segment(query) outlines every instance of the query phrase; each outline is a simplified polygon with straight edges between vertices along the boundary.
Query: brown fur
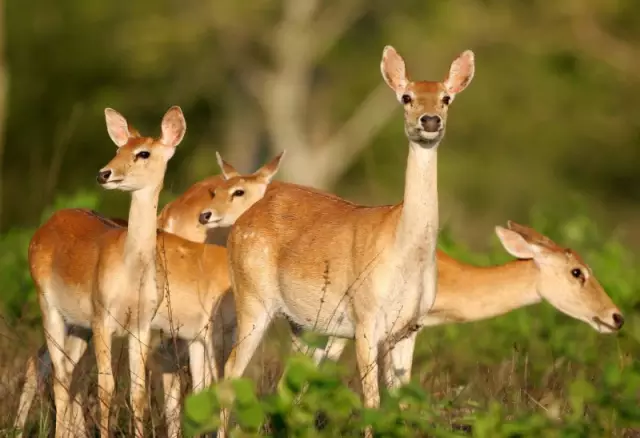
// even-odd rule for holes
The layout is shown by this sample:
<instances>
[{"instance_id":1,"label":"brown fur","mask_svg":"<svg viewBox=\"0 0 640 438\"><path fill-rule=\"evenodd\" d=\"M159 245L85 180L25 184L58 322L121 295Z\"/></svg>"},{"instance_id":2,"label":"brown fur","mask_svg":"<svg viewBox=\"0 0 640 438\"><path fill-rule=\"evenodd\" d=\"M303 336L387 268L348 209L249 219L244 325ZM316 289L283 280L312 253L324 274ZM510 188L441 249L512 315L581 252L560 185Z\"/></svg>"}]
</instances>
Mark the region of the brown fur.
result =
<instances>
[{"instance_id":1,"label":"brown fur","mask_svg":"<svg viewBox=\"0 0 640 438\"><path fill-rule=\"evenodd\" d=\"M183 239L160 230L157 237L157 253L158 287L163 290L169 272L169 290L187 293L208 290L224 292L229 286L226 249L213 245L191 244ZM56 212L35 234L32 243L37 250L30 258L34 266L46 269L52 259L62 260L66 267L73 269L75 265L65 261L66 254L83 252L78 248L85 248L100 239L102 234L119 228L119 233L125 233L128 221L116 218L108 219L96 212L80 209L70 209ZM209 204L204 201L218 186L227 187L243 183L245 203L232 205L220 211L221 215L238 215L263 195L266 185L277 171L281 155L252 175L239 175L228 180L220 176L212 177L195 185L183 196L166 206L158 218L158 227L163 228L172 222L177 233L193 236L203 229L196 226L199 211L193 211L194 206ZM226 357L235 331L235 309L232 294L224 294L214 318L216 351L221 352L217 357ZM178 295L169 296L173 301L169 310L170 299L164 301L159 313L160 318L171 318L177 324L187 319L193 320L202 310L197 310L198 302L202 303L206 309L213 304L204 296L182 296ZM32 357L27 365L27 374L15 427L21 430L26 420L26 415L36 390L38 379L38 362L45 364L49 362L48 357ZM177 436L179 429L179 388L172 373L164 373L165 405L170 436ZM173 272L193 272L192 279L197 285L183 285L174 278ZM95 265L97 252L82 253L82 270ZM79 274L65 269L60 273L72 279ZM77 423L77 429L84 429L84 424L80 413ZM74 355L74 363L82 355L80 351ZM184 355L185 351L180 349L178 355ZM161 367L155 365L156 371L162 371ZM39 272L34 278L42 278ZM207 282L212 283L213 288L207 286ZM64 237L63 242L55 237ZM86 290L87 282L81 289Z\"/></svg>"},{"instance_id":2,"label":"brown fur","mask_svg":"<svg viewBox=\"0 0 640 438\"><path fill-rule=\"evenodd\" d=\"M264 197L238 219L229 236L228 245L231 275L237 311L239 341L235 346L225 366L225 378L235 378L242 374L268 325L275 315L284 315L295 326L336 336L355 338L357 363L362 378L365 405L372 408L379 404L376 361L379 346L432 307L436 292L435 252L438 228L437 173L437 148L444 135L448 108L443 102L443 91L453 95L463 89L459 82L469 82L473 74L473 54L467 51L453 63L448 79L443 82L410 82L401 56L388 45L383 52L381 71L386 82L405 106L405 130L409 143L404 202L394 206L361 206L341 199L291 185L275 185ZM226 437L227 412L223 410L218 436Z\"/></svg>"}]
</instances>

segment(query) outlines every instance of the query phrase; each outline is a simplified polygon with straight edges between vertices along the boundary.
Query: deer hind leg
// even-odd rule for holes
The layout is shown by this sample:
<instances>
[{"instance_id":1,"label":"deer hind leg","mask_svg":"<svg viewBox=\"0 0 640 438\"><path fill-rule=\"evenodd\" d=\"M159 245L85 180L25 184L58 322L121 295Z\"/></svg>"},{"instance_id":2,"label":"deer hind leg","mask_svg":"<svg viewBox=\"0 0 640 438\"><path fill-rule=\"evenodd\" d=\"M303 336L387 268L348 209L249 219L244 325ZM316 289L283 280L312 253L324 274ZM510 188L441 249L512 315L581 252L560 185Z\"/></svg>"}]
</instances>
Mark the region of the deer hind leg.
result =
<instances>
[{"instance_id":1,"label":"deer hind leg","mask_svg":"<svg viewBox=\"0 0 640 438\"><path fill-rule=\"evenodd\" d=\"M159 405L164 405L164 418L166 425L168 438L178 438L181 436L180 431L181 407L181 395L182 383L180 380L180 364L183 363L186 349L186 343L183 339L175 338L163 338L161 346L154 350L153 360L150 361L150 370L153 377L157 379L161 377L160 387L162 388L163 397L159 401Z\"/></svg>"},{"instance_id":2,"label":"deer hind leg","mask_svg":"<svg viewBox=\"0 0 640 438\"><path fill-rule=\"evenodd\" d=\"M67 360L70 365L69 370L70 376L73 376L73 371L86 351L88 346L89 333L85 330L75 327L70 329L69 335L66 340L65 349L68 355ZM86 428L83 411L84 400L82 390L78 388L73 395L72 399L70 400L71 406L67 414L67 418L68 424L72 424L75 436L86 436Z\"/></svg>"},{"instance_id":3,"label":"deer hind leg","mask_svg":"<svg viewBox=\"0 0 640 438\"><path fill-rule=\"evenodd\" d=\"M189 345L189 360L192 383L192 389L193 393L199 392L205 387L207 378L205 346L203 341L197 340L193 340Z\"/></svg>"},{"instance_id":4,"label":"deer hind leg","mask_svg":"<svg viewBox=\"0 0 640 438\"><path fill-rule=\"evenodd\" d=\"M165 420L167 427L167 434L169 438L180 438L180 432L181 406L180 404L181 394L181 386L179 373L177 370L175 373L165 372L162 376L164 395Z\"/></svg>"},{"instance_id":5,"label":"deer hind leg","mask_svg":"<svg viewBox=\"0 0 640 438\"><path fill-rule=\"evenodd\" d=\"M48 381L52 371L52 366L50 356L46 344L44 344L35 355L29 357L26 362L25 381L21 393L15 420L13 426L16 431L16 438L22 438L23 431L31 405L37 393L43 389L45 382Z\"/></svg>"},{"instance_id":6,"label":"deer hind leg","mask_svg":"<svg viewBox=\"0 0 640 438\"><path fill-rule=\"evenodd\" d=\"M237 335L236 342L225 365L224 375L225 379L234 379L242 376L265 333L273 317L272 313L272 309L265 307L264 302L246 296L242 302L242 307L238 306L237 315ZM222 409L220 414L221 416L221 423L218 432L218 438L223 438L227 437L229 414L228 409ZM236 303L240 302L236 299Z\"/></svg>"},{"instance_id":7,"label":"deer hind leg","mask_svg":"<svg viewBox=\"0 0 640 438\"><path fill-rule=\"evenodd\" d=\"M46 292L39 294L46 340L47 345L52 364L55 377L53 382L54 398L56 410L56 421L55 434L56 438L69 436L72 431L65 422L66 417L69 409L71 374L70 365L68 362L65 347L67 335L66 332L66 325L60 312L48 303L45 297Z\"/></svg>"},{"instance_id":8,"label":"deer hind leg","mask_svg":"<svg viewBox=\"0 0 640 438\"><path fill-rule=\"evenodd\" d=\"M416 342L417 332L414 332L404 339L400 341L393 346L387 347L379 353L381 354L380 361L383 369L382 376L384 380L383 384L392 391L409 382L411 376L413 356ZM408 407L403 404L402 409Z\"/></svg>"}]
</instances>

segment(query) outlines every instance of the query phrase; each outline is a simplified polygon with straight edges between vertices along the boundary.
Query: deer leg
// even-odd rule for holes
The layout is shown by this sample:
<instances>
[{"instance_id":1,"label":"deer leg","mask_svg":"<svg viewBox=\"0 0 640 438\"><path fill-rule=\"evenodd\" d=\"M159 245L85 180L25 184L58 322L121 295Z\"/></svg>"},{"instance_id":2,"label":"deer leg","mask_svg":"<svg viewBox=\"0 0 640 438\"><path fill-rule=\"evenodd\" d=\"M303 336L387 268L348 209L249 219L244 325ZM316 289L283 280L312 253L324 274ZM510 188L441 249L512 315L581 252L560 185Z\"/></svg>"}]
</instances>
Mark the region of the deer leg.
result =
<instances>
[{"instance_id":1,"label":"deer leg","mask_svg":"<svg viewBox=\"0 0 640 438\"><path fill-rule=\"evenodd\" d=\"M380 401L380 397L378 385L378 339L376 335L375 322L357 324L356 329L355 343L356 355L356 360L361 378L365 407L370 408L375 408L379 407ZM373 432L371 428L367 427L364 434L366 438L373 438Z\"/></svg>"},{"instance_id":2,"label":"deer leg","mask_svg":"<svg viewBox=\"0 0 640 438\"><path fill-rule=\"evenodd\" d=\"M244 371L248 365L272 319L270 309L265 309L264 304L259 301L250 301L246 296L243 304L243 308L238 308L237 315L238 326L237 327L237 340L225 365L224 379L231 379L241 377ZM226 438L227 434L229 417L229 412L227 408L223 408L220 413L221 417L221 423L218 432L218 438Z\"/></svg>"}]
</instances>

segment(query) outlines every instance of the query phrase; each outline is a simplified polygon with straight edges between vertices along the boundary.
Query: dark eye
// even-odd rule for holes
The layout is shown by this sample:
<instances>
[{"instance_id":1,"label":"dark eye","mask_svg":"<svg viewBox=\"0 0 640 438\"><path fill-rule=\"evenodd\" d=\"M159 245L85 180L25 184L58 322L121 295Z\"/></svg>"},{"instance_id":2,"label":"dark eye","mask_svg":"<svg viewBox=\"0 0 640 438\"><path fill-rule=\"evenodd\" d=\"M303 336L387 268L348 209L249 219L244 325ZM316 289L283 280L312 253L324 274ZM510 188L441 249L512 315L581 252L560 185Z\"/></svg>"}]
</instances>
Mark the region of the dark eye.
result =
<instances>
[{"instance_id":1,"label":"dark eye","mask_svg":"<svg viewBox=\"0 0 640 438\"><path fill-rule=\"evenodd\" d=\"M412 102L412 97L408 94L403 94L401 97L403 104L408 104Z\"/></svg>"},{"instance_id":2,"label":"dark eye","mask_svg":"<svg viewBox=\"0 0 640 438\"><path fill-rule=\"evenodd\" d=\"M136 154L136 158L148 159L150 156L150 152L146 151L141 151Z\"/></svg>"},{"instance_id":3,"label":"dark eye","mask_svg":"<svg viewBox=\"0 0 640 438\"><path fill-rule=\"evenodd\" d=\"M232 196L235 197L240 197L244 195L245 193L245 191L241 189L238 189L234 191Z\"/></svg>"},{"instance_id":4,"label":"dark eye","mask_svg":"<svg viewBox=\"0 0 640 438\"><path fill-rule=\"evenodd\" d=\"M447 95L446 95L442 97L442 101L444 105L449 105L449 104L451 101L451 97Z\"/></svg>"},{"instance_id":5,"label":"dark eye","mask_svg":"<svg viewBox=\"0 0 640 438\"><path fill-rule=\"evenodd\" d=\"M578 268L574 268L573 270L572 268L571 274L574 278L581 279L585 278L584 277L582 270Z\"/></svg>"},{"instance_id":6,"label":"dark eye","mask_svg":"<svg viewBox=\"0 0 640 438\"><path fill-rule=\"evenodd\" d=\"M215 191L210 189L209 190L210 196L212 199L215 198Z\"/></svg>"}]
</instances>

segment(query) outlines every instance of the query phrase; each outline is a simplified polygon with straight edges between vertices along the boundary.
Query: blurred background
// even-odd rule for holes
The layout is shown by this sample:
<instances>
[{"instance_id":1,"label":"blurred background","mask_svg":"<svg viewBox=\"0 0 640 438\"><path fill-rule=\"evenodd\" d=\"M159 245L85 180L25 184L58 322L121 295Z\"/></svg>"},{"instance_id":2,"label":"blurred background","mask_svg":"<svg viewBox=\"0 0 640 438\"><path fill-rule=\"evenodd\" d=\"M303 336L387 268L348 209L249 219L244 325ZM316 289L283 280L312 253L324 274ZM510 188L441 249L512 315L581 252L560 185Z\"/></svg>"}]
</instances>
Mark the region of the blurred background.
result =
<instances>
[{"instance_id":1,"label":"blurred background","mask_svg":"<svg viewBox=\"0 0 640 438\"><path fill-rule=\"evenodd\" d=\"M556 215L583 203L606 229L623 229L633 246L640 244L640 104L640 4L633 0L570 0L549 5L548 1L460 0L407 0L396 2L377 0L244 0L208 2L177 0L88 2L81 0L6 2L0 59L0 207L0 229L39 225L42 212L59 195L90 191L100 198L100 211L126 218L129 198L119 193L105 193L95 184L95 172L111 158L115 150L105 131L103 108L109 105L124 114L141 132L156 136L163 112L173 104L182 106L188 123L188 135L169 167L163 201L169 200L200 179L219 172L213 155L217 149L241 171L249 171L283 149L289 150L279 179L322 187L361 202L382 203L401 200L407 151L400 107L380 76L379 63L384 44L393 44L404 57L413 79L443 80L452 60L467 47L476 52L476 77L451 108L448 132L439 157L442 222L475 248L482 248L495 225L510 219L526 221L531 209L540 206Z\"/></svg>"},{"instance_id":2,"label":"blurred background","mask_svg":"<svg viewBox=\"0 0 640 438\"><path fill-rule=\"evenodd\" d=\"M439 153L439 184L442 233L439 246L457 258L482 265L510 259L493 236L493 227L510 219L530 224L563 244L578 248L625 315L628 324L618 337L600 337L586 325L563 316L546 304L487 322L428 330L418 343L416 373L426 387L452 395L469 382L473 400L512 400L515 412L538 412L539 405L567 407L565 384L580 375L595 383L602 374L617 377L640 351L640 302L636 255L640 242L640 8L638 0L402 0L238 0L216 1L168 0L104 1L64 0L0 1L0 282L3 286L0 303L6 327L0 327L1 376L19 376L27 354L32 354L42 341L40 315L26 261L26 248L35 228L57 207L90 207L110 216L127 217L129 196L100 189L95 182L96 171L111 159L116 149L106 133L103 108L118 109L143 135L158 135L162 114L172 105L181 105L188 124L187 136L169 165L161 206L203 178L218 173L215 150L242 172L250 172L285 148L288 152L277 179L320 187L361 203L395 203L402 199L407 148L400 105L381 78L379 66L383 46L391 44L402 54L413 79L443 80L458 53L471 48L476 54L476 78L451 106L447 134ZM269 368L262 363L251 371L267 393L280 365ZM278 363L289 347L286 332L281 345L265 360ZM0 423L9 423L17 394L3 397L10 405ZM614 393L619 387L601 383L598 394Z\"/></svg>"}]
</instances>

